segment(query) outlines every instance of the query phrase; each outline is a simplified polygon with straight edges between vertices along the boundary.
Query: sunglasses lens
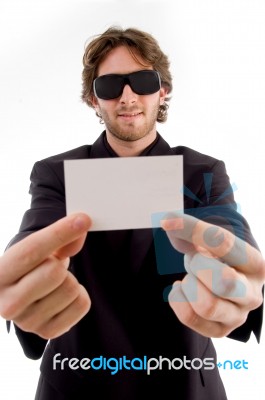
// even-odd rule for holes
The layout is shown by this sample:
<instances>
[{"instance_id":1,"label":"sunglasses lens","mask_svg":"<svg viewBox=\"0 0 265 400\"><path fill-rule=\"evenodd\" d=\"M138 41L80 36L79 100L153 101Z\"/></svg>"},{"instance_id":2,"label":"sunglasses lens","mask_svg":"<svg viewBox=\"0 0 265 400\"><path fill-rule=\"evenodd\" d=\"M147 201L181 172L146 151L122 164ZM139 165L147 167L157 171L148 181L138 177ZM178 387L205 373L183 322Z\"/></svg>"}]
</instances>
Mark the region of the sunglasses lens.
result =
<instances>
[{"instance_id":1,"label":"sunglasses lens","mask_svg":"<svg viewBox=\"0 0 265 400\"><path fill-rule=\"evenodd\" d=\"M109 75L104 75L97 78L94 82L94 91L97 97L106 100L113 99L118 97L121 95L123 88L123 84L124 80L122 75L108 74Z\"/></svg>"},{"instance_id":2,"label":"sunglasses lens","mask_svg":"<svg viewBox=\"0 0 265 400\"><path fill-rule=\"evenodd\" d=\"M147 71L140 71L130 74L129 80L130 80L132 90L136 93L140 95L147 95L152 94L158 91L161 87L159 75L157 71L149 70L145 70Z\"/></svg>"},{"instance_id":3,"label":"sunglasses lens","mask_svg":"<svg viewBox=\"0 0 265 400\"><path fill-rule=\"evenodd\" d=\"M98 98L108 100L117 98L121 95L125 85L129 84L132 90L136 93L140 95L145 95L152 94L158 91L161 86L160 77L157 71L151 70L142 70L134 73L123 75L115 74L111 74L103 75L99 77L94 80L94 92Z\"/></svg>"}]
</instances>

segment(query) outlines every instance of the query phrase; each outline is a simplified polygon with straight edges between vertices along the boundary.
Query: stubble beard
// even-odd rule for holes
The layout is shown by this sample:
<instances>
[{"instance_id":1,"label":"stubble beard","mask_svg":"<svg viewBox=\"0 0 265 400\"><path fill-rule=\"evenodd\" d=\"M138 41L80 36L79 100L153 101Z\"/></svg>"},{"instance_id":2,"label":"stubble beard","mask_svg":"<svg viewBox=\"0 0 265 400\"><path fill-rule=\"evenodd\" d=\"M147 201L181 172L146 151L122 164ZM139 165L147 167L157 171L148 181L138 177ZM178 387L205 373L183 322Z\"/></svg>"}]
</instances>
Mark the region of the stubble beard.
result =
<instances>
[{"instance_id":1,"label":"stubble beard","mask_svg":"<svg viewBox=\"0 0 265 400\"><path fill-rule=\"evenodd\" d=\"M100 110L102 118L105 124L107 130L110 134L116 138L127 142L131 142L136 141L144 137L149 135L155 128L158 113L160 105L159 101L158 104L153 109L148 119L143 123L139 126L135 126L134 122L125 124L127 125L123 127L116 123L110 119L108 113L103 109ZM135 110L130 109L129 111L127 108L126 112L132 112Z\"/></svg>"}]
</instances>

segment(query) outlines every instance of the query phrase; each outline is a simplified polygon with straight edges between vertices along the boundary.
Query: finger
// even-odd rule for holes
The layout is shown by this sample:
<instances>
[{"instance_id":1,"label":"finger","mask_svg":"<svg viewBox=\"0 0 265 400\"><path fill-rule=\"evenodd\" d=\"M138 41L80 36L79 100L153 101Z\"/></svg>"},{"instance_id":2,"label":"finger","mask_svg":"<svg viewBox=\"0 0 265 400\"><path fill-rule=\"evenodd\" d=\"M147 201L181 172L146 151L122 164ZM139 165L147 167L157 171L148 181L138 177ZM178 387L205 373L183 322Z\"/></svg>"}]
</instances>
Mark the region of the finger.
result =
<instances>
[{"instance_id":1,"label":"finger","mask_svg":"<svg viewBox=\"0 0 265 400\"><path fill-rule=\"evenodd\" d=\"M69 263L69 259L59 260L54 257L50 257L39 266L40 267L34 269L14 284L3 289L1 293L1 315L8 320L13 320L32 304L46 296L53 291L63 283L69 273L67 270Z\"/></svg>"},{"instance_id":2,"label":"finger","mask_svg":"<svg viewBox=\"0 0 265 400\"><path fill-rule=\"evenodd\" d=\"M84 244L87 234L83 234L77 239L63 247L59 248L59 249L54 251L53 254L59 260L74 256L76 254L81 250Z\"/></svg>"},{"instance_id":3,"label":"finger","mask_svg":"<svg viewBox=\"0 0 265 400\"><path fill-rule=\"evenodd\" d=\"M227 336L230 332L243 323L246 316L242 317L242 320L238 318L238 314L236 315L237 321L237 325L232 319L225 323L205 318L196 313L192 305L195 303L189 302L187 298L182 289L182 282L176 282L173 287L169 295L169 304L172 309L177 317L184 325L206 337L222 337ZM204 309L204 313L208 318L213 309ZM234 305L232 305L233 309L233 315L235 312ZM202 310L201 310L199 306L200 312L202 315Z\"/></svg>"},{"instance_id":4,"label":"finger","mask_svg":"<svg viewBox=\"0 0 265 400\"><path fill-rule=\"evenodd\" d=\"M226 299L237 304L246 305L246 304L250 305L250 299L253 298L253 292L251 284L244 274L240 273L236 269L229 266L217 259L211 259L199 253L196 253L191 256L187 255L184 256L184 264L186 269L190 275L193 275L196 282L201 283L212 293L220 298Z\"/></svg>"},{"instance_id":5,"label":"finger","mask_svg":"<svg viewBox=\"0 0 265 400\"><path fill-rule=\"evenodd\" d=\"M177 238L172 231L168 232L167 233L167 234L172 245L175 249L181 253L185 254L188 253L193 253L197 251L196 247L191 243L185 240Z\"/></svg>"},{"instance_id":6,"label":"finger","mask_svg":"<svg viewBox=\"0 0 265 400\"><path fill-rule=\"evenodd\" d=\"M185 279L182 281L181 288L184 295L187 300L195 313L203 319L211 321L220 322L226 325L231 327L235 324L238 326L244 323L246 318L246 312L243 312L243 308L232 302L226 300L217 296L197 279L192 275L187 275Z\"/></svg>"},{"instance_id":7,"label":"finger","mask_svg":"<svg viewBox=\"0 0 265 400\"><path fill-rule=\"evenodd\" d=\"M167 232L169 239L174 247L178 245L176 242L180 239L192 244L197 251L203 254L207 254L212 258L219 258L227 264L236 268L244 273L257 274L264 279L265 275L265 263L259 251L251 246L247 243L234 235L228 230L218 226L213 225L186 214L177 214L161 221L161 227Z\"/></svg>"},{"instance_id":8,"label":"finger","mask_svg":"<svg viewBox=\"0 0 265 400\"><path fill-rule=\"evenodd\" d=\"M48 295L40 300L34 303L15 319L15 322L20 325L21 328L26 331L38 332L44 326L49 323L49 321L61 313L75 301L83 290L82 287L71 273L68 273L67 276L62 285L61 285L56 289ZM90 301L88 297L89 303Z\"/></svg>"},{"instance_id":9,"label":"finger","mask_svg":"<svg viewBox=\"0 0 265 400\"><path fill-rule=\"evenodd\" d=\"M54 252L59 257L73 256L73 252L78 251L84 240L84 237L88 230L91 224L91 220L86 214L78 213L65 217L58 221L28 236L8 249L2 257L0 264L0 279L1 285L6 285L16 281L40 264L49 256Z\"/></svg>"},{"instance_id":10,"label":"finger","mask_svg":"<svg viewBox=\"0 0 265 400\"><path fill-rule=\"evenodd\" d=\"M187 214L176 214L174 215L170 215L168 219L164 219L161 223L162 228L165 229L172 244L174 245L175 241L181 239L193 245L196 250L199 251L204 249L206 254L208 252L209 256L222 258L230 252L234 245L235 241L235 236L225 229L215 225L210 224Z\"/></svg>"},{"instance_id":11,"label":"finger","mask_svg":"<svg viewBox=\"0 0 265 400\"><path fill-rule=\"evenodd\" d=\"M67 307L56 315L51 319L39 327L36 333L41 337L45 339L53 339L60 336L68 331L75 325L86 315L89 310L91 306L91 302L86 290L81 284L80 286L80 292L78 297Z\"/></svg>"}]
</instances>

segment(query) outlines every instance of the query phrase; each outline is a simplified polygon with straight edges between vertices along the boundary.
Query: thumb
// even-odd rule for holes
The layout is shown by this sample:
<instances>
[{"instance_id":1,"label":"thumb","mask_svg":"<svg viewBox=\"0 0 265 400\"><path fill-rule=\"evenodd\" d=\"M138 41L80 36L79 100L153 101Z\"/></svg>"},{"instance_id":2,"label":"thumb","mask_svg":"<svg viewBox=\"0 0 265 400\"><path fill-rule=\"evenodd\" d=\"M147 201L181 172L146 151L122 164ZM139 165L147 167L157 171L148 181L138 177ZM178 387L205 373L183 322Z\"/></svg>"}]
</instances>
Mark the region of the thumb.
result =
<instances>
[{"instance_id":1,"label":"thumb","mask_svg":"<svg viewBox=\"0 0 265 400\"><path fill-rule=\"evenodd\" d=\"M178 251L182 253L187 253L194 252L195 248L192 242L188 240L189 236L192 236L192 231L195 223L187 225L186 220L187 216L182 213L168 213L161 221L161 227L165 231L172 246ZM191 220L194 222L195 219Z\"/></svg>"},{"instance_id":2,"label":"thumb","mask_svg":"<svg viewBox=\"0 0 265 400\"><path fill-rule=\"evenodd\" d=\"M77 239L70 243L62 247L54 252L53 255L59 259L63 259L69 257L71 257L77 254L82 248L84 244L87 234L85 233Z\"/></svg>"},{"instance_id":3,"label":"thumb","mask_svg":"<svg viewBox=\"0 0 265 400\"><path fill-rule=\"evenodd\" d=\"M51 255L62 259L76 254L83 247L87 232L91 225L91 219L85 214L81 213L77 213L65 217L50 225L31 234L25 238L11 246L0 259L0 277L1 285L7 285L17 281L23 276L39 266L45 260Z\"/></svg>"}]
</instances>

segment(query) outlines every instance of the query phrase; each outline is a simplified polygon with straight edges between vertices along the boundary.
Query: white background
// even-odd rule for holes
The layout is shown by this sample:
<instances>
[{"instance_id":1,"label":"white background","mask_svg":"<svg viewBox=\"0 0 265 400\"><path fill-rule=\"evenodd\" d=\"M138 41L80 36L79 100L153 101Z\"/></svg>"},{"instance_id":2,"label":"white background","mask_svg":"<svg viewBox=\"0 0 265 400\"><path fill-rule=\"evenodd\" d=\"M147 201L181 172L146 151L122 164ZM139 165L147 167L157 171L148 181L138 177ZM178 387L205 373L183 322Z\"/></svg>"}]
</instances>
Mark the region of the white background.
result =
<instances>
[{"instance_id":1,"label":"white background","mask_svg":"<svg viewBox=\"0 0 265 400\"><path fill-rule=\"evenodd\" d=\"M134 26L149 32L157 38L163 50L170 57L174 88L167 124L157 126L160 132L171 145L185 145L224 160L231 180L238 188L235 194L243 213L247 218L263 253L265 249L263 229L264 223L264 169L263 138L265 131L265 0L173 0L145 1L111 0L107 1L69 0L0 0L0 169L1 173L0 222L0 249L2 253L10 238L17 232L23 213L29 205L30 198L28 194L29 177L34 161L94 141L104 128L89 108L80 101L82 60L85 43L92 35L103 32L109 25ZM248 361L249 369L221 371L229 400L264 399L264 369L263 362L265 346L263 333L261 343L257 344L253 338L246 344L227 339L214 340L220 361L242 359ZM5 322L0 319L0 400L33 399L38 376L39 361L26 360L13 332L8 336L5 329Z\"/></svg>"}]
</instances>

